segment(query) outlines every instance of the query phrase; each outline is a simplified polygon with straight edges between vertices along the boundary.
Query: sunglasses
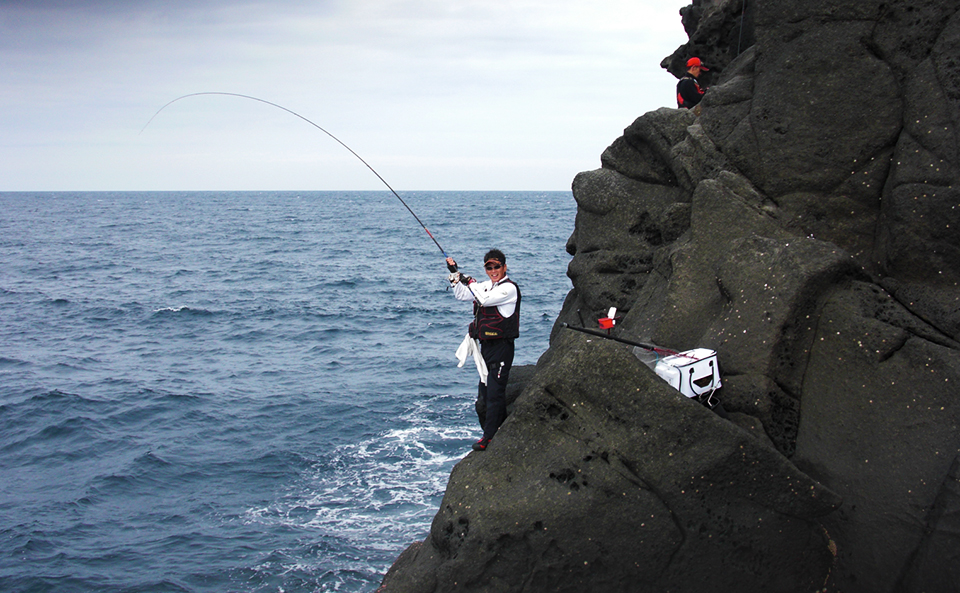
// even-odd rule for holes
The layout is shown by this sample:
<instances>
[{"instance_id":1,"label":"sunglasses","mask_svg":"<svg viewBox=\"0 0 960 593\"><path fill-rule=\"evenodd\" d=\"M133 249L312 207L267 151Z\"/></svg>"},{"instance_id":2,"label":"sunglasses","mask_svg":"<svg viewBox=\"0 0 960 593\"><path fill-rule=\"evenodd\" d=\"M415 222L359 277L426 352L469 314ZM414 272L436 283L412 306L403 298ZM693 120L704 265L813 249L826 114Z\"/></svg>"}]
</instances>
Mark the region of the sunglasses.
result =
<instances>
[{"instance_id":1,"label":"sunglasses","mask_svg":"<svg viewBox=\"0 0 960 593\"><path fill-rule=\"evenodd\" d=\"M503 265L498 263L495 263L491 264L487 264L484 266L486 270L497 270L502 269Z\"/></svg>"}]
</instances>

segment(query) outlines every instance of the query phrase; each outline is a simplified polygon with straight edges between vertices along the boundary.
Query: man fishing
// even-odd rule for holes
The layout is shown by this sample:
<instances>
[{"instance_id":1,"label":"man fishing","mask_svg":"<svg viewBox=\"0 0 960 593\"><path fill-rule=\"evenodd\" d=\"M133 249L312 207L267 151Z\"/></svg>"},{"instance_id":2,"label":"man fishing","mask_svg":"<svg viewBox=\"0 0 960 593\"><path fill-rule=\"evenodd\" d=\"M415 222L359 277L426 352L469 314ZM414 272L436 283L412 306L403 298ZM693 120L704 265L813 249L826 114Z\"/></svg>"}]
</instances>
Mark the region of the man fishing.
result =
<instances>
[{"instance_id":1,"label":"man fishing","mask_svg":"<svg viewBox=\"0 0 960 593\"><path fill-rule=\"evenodd\" d=\"M519 336L519 319L521 295L518 285L508 278L505 255L500 250L492 249L484 257L484 267L489 280L480 282L459 272L453 272L450 277L454 295L458 300L473 301L474 319L469 326L468 337L479 341L480 351L487 372L485 381L482 374L478 389L478 400L485 405L485 413L482 420L483 436L471 447L476 451L484 451L506 418L506 387L514 356L514 340ZM456 270L456 263L452 258L446 257L447 264L452 269Z\"/></svg>"}]
</instances>

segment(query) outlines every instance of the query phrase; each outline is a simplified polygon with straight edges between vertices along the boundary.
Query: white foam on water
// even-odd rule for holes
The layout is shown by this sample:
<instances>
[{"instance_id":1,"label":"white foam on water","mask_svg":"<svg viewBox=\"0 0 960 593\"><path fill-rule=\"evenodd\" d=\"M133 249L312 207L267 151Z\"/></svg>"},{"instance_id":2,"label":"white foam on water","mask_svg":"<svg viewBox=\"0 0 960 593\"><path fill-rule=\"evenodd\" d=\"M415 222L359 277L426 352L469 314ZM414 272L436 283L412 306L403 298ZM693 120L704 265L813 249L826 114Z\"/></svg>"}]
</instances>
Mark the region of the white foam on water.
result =
<instances>
[{"instance_id":1,"label":"white foam on water","mask_svg":"<svg viewBox=\"0 0 960 593\"><path fill-rule=\"evenodd\" d=\"M340 446L288 489L288 493L268 506L247 510L245 521L316 530L318 536L335 536L350 545L372 550L393 551L425 536L431 521L438 508L452 467L467 454L476 431L465 424L468 403L462 398L440 396L413 403L397 420L398 427L359 442ZM455 416L461 424L450 425L449 419Z\"/></svg>"}]
</instances>

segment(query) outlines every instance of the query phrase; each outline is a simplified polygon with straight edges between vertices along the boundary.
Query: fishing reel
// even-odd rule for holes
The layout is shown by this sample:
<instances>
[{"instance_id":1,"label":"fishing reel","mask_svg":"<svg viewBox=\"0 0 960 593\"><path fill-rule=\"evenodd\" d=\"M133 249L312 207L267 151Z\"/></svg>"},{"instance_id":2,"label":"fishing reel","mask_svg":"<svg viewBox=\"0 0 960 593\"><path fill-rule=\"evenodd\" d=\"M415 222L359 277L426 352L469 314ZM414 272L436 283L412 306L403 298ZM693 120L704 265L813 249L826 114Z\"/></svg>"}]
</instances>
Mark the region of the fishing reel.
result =
<instances>
[{"instance_id":1,"label":"fishing reel","mask_svg":"<svg viewBox=\"0 0 960 593\"><path fill-rule=\"evenodd\" d=\"M462 283L467 286L474 279L459 272L458 266L454 260L447 255L446 261L447 267L450 272L448 279L450 286L452 286L458 283Z\"/></svg>"},{"instance_id":2,"label":"fishing reel","mask_svg":"<svg viewBox=\"0 0 960 593\"><path fill-rule=\"evenodd\" d=\"M472 277L465 275L458 271L454 271L448 276L448 280L452 286L453 285L459 283L468 285L475 280Z\"/></svg>"}]
</instances>

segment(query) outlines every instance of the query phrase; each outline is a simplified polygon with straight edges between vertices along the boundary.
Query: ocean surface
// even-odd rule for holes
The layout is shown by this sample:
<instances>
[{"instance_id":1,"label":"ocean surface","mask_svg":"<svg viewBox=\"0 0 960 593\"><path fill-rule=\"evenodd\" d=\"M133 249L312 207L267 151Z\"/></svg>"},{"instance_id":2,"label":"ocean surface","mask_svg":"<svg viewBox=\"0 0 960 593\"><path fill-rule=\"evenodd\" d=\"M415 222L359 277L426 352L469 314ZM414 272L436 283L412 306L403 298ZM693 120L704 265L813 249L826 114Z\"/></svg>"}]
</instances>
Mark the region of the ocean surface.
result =
<instances>
[{"instance_id":1,"label":"ocean surface","mask_svg":"<svg viewBox=\"0 0 960 593\"><path fill-rule=\"evenodd\" d=\"M401 550L426 536L451 470L480 435L473 407L478 376L470 364L458 369L454 355L469 321L471 305L454 300L440 250L396 198L385 192L278 192L0 193L0 592L237 592L373 591ZM524 296L516 364L533 364L546 348L550 329L570 288L564 245L573 228L576 207L570 192L399 192L465 273L484 279L481 257L488 248L501 247Z\"/></svg>"}]
</instances>

